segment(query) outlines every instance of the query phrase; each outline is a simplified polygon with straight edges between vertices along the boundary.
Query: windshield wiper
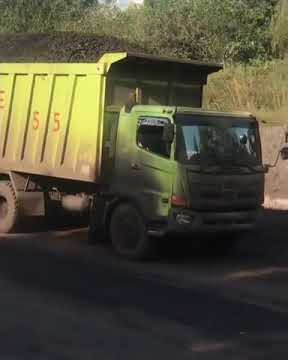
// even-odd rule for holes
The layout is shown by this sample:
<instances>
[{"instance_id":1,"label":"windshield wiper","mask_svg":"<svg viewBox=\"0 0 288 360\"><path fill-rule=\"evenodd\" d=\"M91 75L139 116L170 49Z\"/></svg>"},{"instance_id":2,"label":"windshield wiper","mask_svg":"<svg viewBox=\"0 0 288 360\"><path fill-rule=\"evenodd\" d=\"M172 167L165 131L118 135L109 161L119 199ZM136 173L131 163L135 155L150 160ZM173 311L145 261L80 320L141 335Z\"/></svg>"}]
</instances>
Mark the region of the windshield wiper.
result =
<instances>
[{"instance_id":1,"label":"windshield wiper","mask_svg":"<svg viewBox=\"0 0 288 360\"><path fill-rule=\"evenodd\" d=\"M216 158L212 158L207 161L203 160L199 162L200 170L207 173L211 173L223 171L223 169L227 170L232 167L230 166L232 165L227 166L227 162L226 164L222 161L218 159L220 158L214 157Z\"/></svg>"}]
</instances>

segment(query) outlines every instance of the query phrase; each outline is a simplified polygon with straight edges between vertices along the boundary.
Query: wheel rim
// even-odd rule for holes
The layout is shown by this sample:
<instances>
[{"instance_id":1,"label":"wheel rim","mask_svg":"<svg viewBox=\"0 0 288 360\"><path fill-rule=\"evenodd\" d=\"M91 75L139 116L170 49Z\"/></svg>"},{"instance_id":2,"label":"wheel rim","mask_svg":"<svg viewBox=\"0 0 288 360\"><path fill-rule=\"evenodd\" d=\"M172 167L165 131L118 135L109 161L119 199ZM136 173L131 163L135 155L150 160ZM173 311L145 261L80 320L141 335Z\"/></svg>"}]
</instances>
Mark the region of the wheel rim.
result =
<instances>
[{"instance_id":1,"label":"wheel rim","mask_svg":"<svg viewBox=\"0 0 288 360\"><path fill-rule=\"evenodd\" d=\"M122 214L117 217L116 225L115 228L114 239L116 239L118 246L121 250L131 251L136 250L139 244L139 240L141 236L140 232L140 228L138 219L130 214Z\"/></svg>"},{"instance_id":2,"label":"wheel rim","mask_svg":"<svg viewBox=\"0 0 288 360\"><path fill-rule=\"evenodd\" d=\"M0 219L2 219L2 220L6 218L8 214L8 204L7 200L3 197L0 196Z\"/></svg>"}]
</instances>

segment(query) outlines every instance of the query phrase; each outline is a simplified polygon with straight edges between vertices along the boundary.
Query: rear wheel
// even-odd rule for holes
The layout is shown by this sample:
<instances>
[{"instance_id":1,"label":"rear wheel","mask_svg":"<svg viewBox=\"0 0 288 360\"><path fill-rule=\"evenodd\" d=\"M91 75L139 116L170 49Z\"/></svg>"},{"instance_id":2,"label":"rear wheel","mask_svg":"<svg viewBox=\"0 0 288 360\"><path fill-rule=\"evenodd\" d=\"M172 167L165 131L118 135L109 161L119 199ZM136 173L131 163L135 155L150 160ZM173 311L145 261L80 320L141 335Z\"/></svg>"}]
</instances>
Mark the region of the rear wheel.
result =
<instances>
[{"instance_id":1,"label":"rear wheel","mask_svg":"<svg viewBox=\"0 0 288 360\"><path fill-rule=\"evenodd\" d=\"M110 237L113 248L118 255L131 259L136 260L147 258L150 254L152 249L152 243L150 238L148 237L144 220L137 208L129 204L121 204L113 211L110 224Z\"/></svg>"},{"instance_id":2,"label":"rear wheel","mask_svg":"<svg viewBox=\"0 0 288 360\"><path fill-rule=\"evenodd\" d=\"M18 201L11 182L7 181L0 181L0 233L9 233L14 231L17 225L19 216L19 206Z\"/></svg>"}]
</instances>

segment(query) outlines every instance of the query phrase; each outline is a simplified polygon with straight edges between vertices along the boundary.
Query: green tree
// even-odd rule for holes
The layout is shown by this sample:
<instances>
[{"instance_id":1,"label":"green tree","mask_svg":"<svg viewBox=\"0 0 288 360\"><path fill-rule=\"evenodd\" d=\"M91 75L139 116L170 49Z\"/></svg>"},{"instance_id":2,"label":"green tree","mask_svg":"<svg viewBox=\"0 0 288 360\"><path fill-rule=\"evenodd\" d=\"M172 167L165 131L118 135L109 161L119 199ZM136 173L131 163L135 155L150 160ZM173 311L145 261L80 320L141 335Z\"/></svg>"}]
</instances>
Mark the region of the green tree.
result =
<instances>
[{"instance_id":1,"label":"green tree","mask_svg":"<svg viewBox=\"0 0 288 360\"><path fill-rule=\"evenodd\" d=\"M158 48L162 52L190 58L212 59L220 61L233 61L246 62L255 59L265 59L271 57L271 35L269 29L271 18L273 14L276 0L263 0L259 1L245 0L171 0L167 6L154 6L146 17L146 44L154 53Z\"/></svg>"},{"instance_id":2,"label":"green tree","mask_svg":"<svg viewBox=\"0 0 288 360\"><path fill-rule=\"evenodd\" d=\"M62 24L67 21L79 19L83 13L85 7L95 4L95 0L51 0L47 1L37 0L0 0L1 13L0 18L0 30L3 31L19 32L40 31L52 31L58 28Z\"/></svg>"},{"instance_id":3,"label":"green tree","mask_svg":"<svg viewBox=\"0 0 288 360\"><path fill-rule=\"evenodd\" d=\"M171 2L171 0L144 0L144 6L154 8L164 8L169 6Z\"/></svg>"}]
</instances>

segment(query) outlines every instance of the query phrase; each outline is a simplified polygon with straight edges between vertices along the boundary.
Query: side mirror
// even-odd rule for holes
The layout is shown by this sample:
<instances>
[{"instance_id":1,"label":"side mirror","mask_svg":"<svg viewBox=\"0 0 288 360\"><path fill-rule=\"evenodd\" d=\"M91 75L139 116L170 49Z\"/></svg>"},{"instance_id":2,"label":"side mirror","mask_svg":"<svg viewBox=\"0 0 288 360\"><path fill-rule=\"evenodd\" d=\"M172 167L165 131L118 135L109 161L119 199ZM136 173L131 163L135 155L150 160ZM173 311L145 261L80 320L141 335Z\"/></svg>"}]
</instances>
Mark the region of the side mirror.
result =
<instances>
[{"instance_id":1,"label":"side mirror","mask_svg":"<svg viewBox=\"0 0 288 360\"><path fill-rule=\"evenodd\" d=\"M286 143L282 148L280 151L281 156L282 160L287 160L288 158L288 144Z\"/></svg>"},{"instance_id":2,"label":"side mirror","mask_svg":"<svg viewBox=\"0 0 288 360\"><path fill-rule=\"evenodd\" d=\"M167 143L171 144L173 142L175 134L174 131L174 125L171 123L166 123L163 130L162 140Z\"/></svg>"}]
</instances>

